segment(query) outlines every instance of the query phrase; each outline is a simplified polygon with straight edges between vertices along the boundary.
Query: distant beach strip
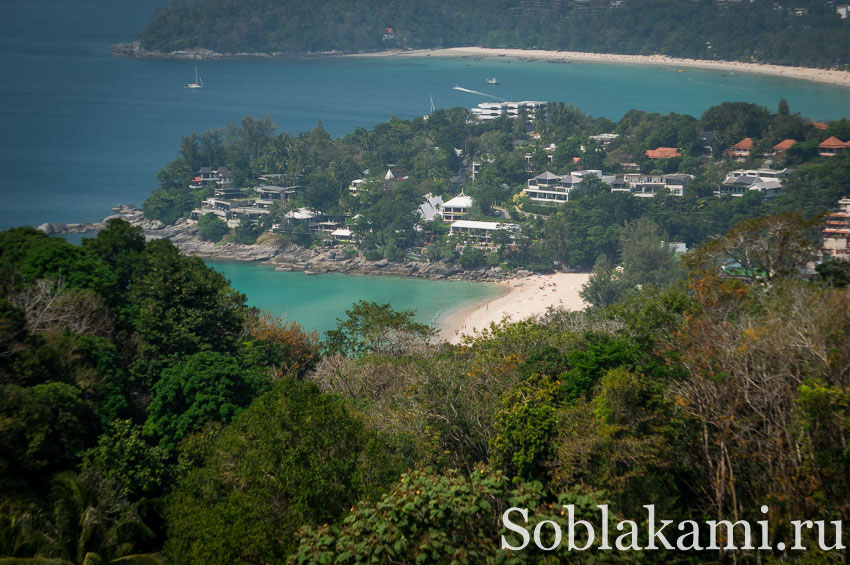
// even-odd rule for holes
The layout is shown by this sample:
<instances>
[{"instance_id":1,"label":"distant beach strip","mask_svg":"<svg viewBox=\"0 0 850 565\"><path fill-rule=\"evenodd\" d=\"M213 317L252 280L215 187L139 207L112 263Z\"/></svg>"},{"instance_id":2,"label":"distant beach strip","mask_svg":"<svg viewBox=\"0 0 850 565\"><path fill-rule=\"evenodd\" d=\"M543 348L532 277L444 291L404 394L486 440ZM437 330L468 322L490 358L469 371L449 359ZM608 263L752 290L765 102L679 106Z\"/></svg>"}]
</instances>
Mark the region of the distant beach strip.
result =
<instances>
[{"instance_id":1,"label":"distant beach strip","mask_svg":"<svg viewBox=\"0 0 850 565\"><path fill-rule=\"evenodd\" d=\"M773 76L809 81L850 88L850 71L824 69L729 61L718 61L671 57L663 55L631 55L539 50L505 49L474 47L458 47L452 48L421 50L401 50L345 55L347 57L420 57L429 56L449 58L454 57L504 57L515 59L567 62L583 62L657 66L681 68L696 68L710 70Z\"/></svg>"}]
</instances>

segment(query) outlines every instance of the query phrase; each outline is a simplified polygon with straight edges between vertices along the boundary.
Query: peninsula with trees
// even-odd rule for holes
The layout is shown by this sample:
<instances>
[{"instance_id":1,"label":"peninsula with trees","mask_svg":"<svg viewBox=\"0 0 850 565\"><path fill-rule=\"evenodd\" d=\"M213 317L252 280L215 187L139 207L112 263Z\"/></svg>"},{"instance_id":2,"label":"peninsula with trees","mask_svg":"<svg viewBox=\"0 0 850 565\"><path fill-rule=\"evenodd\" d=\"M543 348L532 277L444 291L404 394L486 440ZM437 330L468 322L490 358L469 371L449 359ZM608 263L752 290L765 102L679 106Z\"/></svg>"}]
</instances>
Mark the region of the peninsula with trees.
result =
<instances>
[{"instance_id":1,"label":"peninsula with trees","mask_svg":"<svg viewBox=\"0 0 850 565\"><path fill-rule=\"evenodd\" d=\"M247 4L233 0L203 0L195 2L177 2L158 11L138 34L136 43L116 45L116 54L126 56L187 57L248 56L304 56L472 46L636 55L657 55L713 61L736 61L846 70L850 60L846 45L850 36L850 20L846 6L825 0L769 1L698 0L685 2L670 0L510 0L450 2L446 0L389 3L366 0L333 0L312 5L290 0L262 0Z\"/></svg>"},{"instance_id":2,"label":"peninsula with trees","mask_svg":"<svg viewBox=\"0 0 850 565\"><path fill-rule=\"evenodd\" d=\"M601 260L619 264L623 227L639 219L651 223L653 236L678 253L726 232L737 221L784 212L797 212L811 218L835 208L848 193L850 122L845 119L826 124L802 118L782 100L775 111L749 103L725 103L708 109L701 117L629 111L617 122L591 116L564 104L538 104L534 112L524 108L515 115L475 117L466 108L439 110L415 120L397 119L334 139L320 126L296 135L276 132L271 119L247 117L237 124L184 137L176 159L158 172L159 185L139 210L127 210L121 216L144 227L151 237L169 237L186 252L205 257L265 261L282 270L498 280L525 271L570 270L588 272ZM44 225L50 233L68 231L66 226Z\"/></svg>"}]
</instances>

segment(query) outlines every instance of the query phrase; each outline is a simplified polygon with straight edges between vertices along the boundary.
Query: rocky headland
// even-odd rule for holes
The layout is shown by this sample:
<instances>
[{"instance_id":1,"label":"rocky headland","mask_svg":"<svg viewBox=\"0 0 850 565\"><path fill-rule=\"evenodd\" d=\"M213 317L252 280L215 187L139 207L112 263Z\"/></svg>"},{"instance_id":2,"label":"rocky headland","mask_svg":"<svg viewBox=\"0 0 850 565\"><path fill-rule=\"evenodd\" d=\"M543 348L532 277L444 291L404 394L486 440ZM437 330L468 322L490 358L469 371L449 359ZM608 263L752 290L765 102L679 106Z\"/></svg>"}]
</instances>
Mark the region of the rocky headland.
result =
<instances>
[{"instance_id":1,"label":"rocky headland","mask_svg":"<svg viewBox=\"0 0 850 565\"><path fill-rule=\"evenodd\" d=\"M112 45L112 53L114 57L129 58L168 59L187 59L198 60L221 59L278 58L286 58L309 59L340 56L345 53L338 51L329 51L293 54L280 52L219 52L205 48L195 48L178 50L167 52L143 48L138 41L124 43Z\"/></svg>"},{"instance_id":2,"label":"rocky headland","mask_svg":"<svg viewBox=\"0 0 850 565\"><path fill-rule=\"evenodd\" d=\"M130 205L120 205L113 209L116 213L99 222L85 223L44 223L37 228L50 235L78 234L95 233L104 228L107 221L112 218L120 218L140 227L147 239L169 239L185 254L218 261L259 262L280 271L300 271L306 274L337 273L353 275L377 275L415 277L437 280L453 280L495 282L503 281L512 277L528 275L527 271L508 273L497 267L466 270L457 265L444 262L412 262L396 263L385 260L369 261L359 254L347 258L338 248L306 248L287 242L264 241L251 245L231 243L211 243L200 238L195 225L184 222L168 225L156 220L145 219L140 209Z\"/></svg>"}]
</instances>

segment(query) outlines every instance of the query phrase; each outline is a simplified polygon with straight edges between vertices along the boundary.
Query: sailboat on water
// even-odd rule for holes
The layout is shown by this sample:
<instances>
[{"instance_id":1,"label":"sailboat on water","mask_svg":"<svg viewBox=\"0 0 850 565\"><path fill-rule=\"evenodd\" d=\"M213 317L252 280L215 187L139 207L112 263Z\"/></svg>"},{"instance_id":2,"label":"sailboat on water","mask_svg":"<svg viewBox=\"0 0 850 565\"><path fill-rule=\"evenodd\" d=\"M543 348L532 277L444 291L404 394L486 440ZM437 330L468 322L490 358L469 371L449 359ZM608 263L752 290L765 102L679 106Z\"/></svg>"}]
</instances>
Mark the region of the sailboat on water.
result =
<instances>
[{"instance_id":1,"label":"sailboat on water","mask_svg":"<svg viewBox=\"0 0 850 565\"><path fill-rule=\"evenodd\" d=\"M194 82L186 84L186 88L193 89L199 89L205 87L198 71L197 64L194 68L195 73L195 77Z\"/></svg>"}]
</instances>

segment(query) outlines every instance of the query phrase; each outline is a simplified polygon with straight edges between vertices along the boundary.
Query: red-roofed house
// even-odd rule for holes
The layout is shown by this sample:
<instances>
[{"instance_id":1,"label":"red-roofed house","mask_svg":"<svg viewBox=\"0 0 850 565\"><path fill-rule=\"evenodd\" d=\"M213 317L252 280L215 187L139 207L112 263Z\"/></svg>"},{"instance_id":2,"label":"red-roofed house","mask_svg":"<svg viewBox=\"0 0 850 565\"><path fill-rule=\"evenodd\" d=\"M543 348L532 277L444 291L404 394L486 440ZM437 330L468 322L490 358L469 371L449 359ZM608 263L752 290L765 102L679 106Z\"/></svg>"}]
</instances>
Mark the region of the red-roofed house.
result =
<instances>
[{"instance_id":1,"label":"red-roofed house","mask_svg":"<svg viewBox=\"0 0 850 565\"><path fill-rule=\"evenodd\" d=\"M850 148L850 141L844 142L834 136L831 136L818 145L820 156L835 156L839 151Z\"/></svg>"},{"instance_id":2,"label":"red-roofed house","mask_svg":"<svg viewBox=\"0 0 850 565\"><path fill-rule=\"evenodd\" d=\"M821 122L812 122L812 124L816 129L821 130L825 130L828 128L828 124Z\"/></svg>"},{"instance_id":3,"label":"red-roofed house","mask_svg":"<svg viewBox=\"0 0 850 565\"><path fill-rule=\"evenodd\" d=\"M729 150L729 154L734 157L739 158L744 158L749 157L751 153L754 146L754 143L752 138L747 137L737 143Z\"/></svg>"},{"instance_id":4,"label":"red-roofed house","mask_svg":"<svg viewBox=\"0 0 850 565\"><path fill-rule=\"evenodd\" d=\"M797 143L794 139L786 139L773 146L774 155L778 155L783 154L794 145Z\"/></svg>"},{"instance_id":5,"label":"red-roofed house","mask_svg":"<svg viewBox=\"0 0 850 565\"><path fill-rule=\"evenodd\" d=\"M669 147L660 147L653 150L646 150L646 156L651 159L666 159L676 157L680 157L681 155L677 148Z\"/></svg>"}]
</instances>

